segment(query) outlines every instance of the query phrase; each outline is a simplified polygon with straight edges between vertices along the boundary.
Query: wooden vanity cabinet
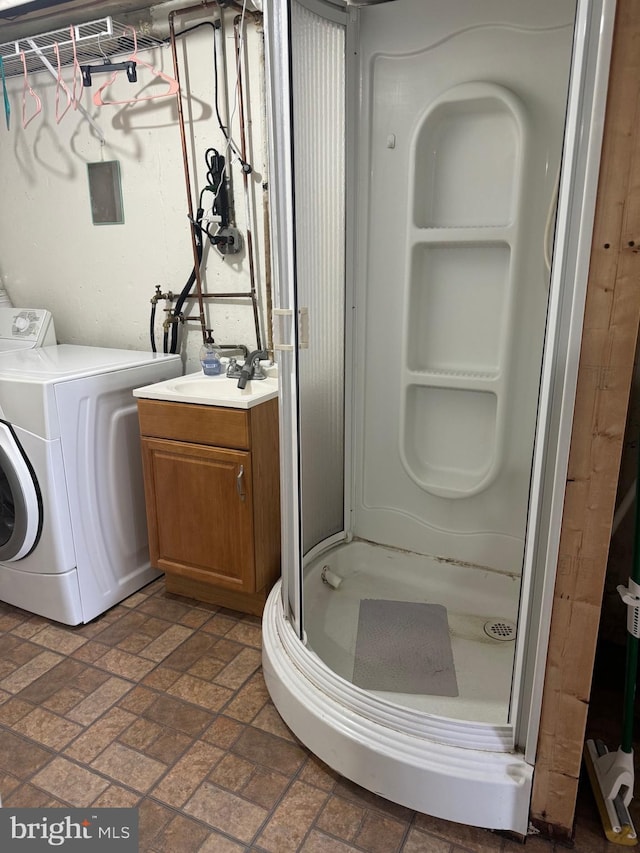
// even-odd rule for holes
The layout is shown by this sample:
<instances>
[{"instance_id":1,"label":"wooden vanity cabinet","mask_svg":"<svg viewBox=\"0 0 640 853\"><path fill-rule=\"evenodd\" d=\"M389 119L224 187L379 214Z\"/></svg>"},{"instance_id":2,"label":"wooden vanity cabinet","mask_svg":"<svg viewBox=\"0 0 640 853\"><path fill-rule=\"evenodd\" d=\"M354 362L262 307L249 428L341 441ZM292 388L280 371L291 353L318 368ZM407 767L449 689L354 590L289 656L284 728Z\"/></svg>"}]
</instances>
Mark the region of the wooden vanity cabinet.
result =
<instances>
[{"instance_id":1,"label":"wooden vanity cabinet","mask_svg":"<svg viewBox=\"0 0 640 853\"><path fill-rule=\"evenodd\" d=\"M151 564L165 572L167 591L261 616L266 597L280 574L280 531L278 405L276 398L247 409L240 409L142 399L138 399L145 495Z\"/></svg>"}]
</instances>

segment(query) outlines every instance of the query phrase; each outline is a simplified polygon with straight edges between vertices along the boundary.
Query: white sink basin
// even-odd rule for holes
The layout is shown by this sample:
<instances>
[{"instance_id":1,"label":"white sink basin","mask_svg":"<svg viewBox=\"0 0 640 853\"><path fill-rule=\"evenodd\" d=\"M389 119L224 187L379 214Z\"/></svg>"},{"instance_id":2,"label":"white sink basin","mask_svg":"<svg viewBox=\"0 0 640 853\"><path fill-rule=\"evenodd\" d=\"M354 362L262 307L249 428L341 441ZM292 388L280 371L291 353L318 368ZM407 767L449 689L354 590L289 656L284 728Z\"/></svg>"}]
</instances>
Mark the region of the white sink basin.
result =
<instances>
[{"instance_id":1,"label":"white sink basin","mask_svg":"<svg viewBox=\"0 0 640 853\"><path fill-rule=\"evenodd\" d=\"M217 376L207 376L199 372L142 387L134 390L133 394L137 397L175 402L192 403L203 405L239 408L251 408L260 403L278 396L278 376L268 375L264 380L250 380L244 389L237 388L237 379L227 378L224 374Z\"/></svg>"}]
</instances>

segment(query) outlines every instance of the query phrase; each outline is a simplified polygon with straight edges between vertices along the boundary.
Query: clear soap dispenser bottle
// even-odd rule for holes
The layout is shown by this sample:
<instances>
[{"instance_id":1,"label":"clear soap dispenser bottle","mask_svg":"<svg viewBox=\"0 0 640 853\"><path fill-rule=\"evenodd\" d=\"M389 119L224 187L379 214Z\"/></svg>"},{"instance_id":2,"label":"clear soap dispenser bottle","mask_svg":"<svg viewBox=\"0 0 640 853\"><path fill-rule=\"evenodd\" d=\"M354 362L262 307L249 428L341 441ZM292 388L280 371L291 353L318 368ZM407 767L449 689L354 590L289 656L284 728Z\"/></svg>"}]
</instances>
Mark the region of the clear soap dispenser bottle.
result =
<instances>
[{"instance_id":1,"label":"clear soap dispenser bottle","mask_svg":"<svg viewBox=\"0 0 640 853\"><path fill-rule=\"evenodd\" d=\"M211 330L207 330L207 335L200 350L200 360L204 374L210 376L219 375L222 371L222 365L219 356L218 349L213 339Z\"/></svg>"}]
</instances>

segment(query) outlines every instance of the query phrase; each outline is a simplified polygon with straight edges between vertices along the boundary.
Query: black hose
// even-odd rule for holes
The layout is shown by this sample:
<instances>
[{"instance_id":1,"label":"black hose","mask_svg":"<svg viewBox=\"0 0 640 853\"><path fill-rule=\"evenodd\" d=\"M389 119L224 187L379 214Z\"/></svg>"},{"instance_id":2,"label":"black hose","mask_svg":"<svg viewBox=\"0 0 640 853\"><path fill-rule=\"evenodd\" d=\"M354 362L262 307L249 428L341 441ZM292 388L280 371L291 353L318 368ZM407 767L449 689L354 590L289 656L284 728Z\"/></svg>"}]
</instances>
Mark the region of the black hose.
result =
<instances>
[{"instance_id":1,"label":"black hose","mask_svg":"<svg viewBox=\"0 0 640 853\"><path fill-rule=\"evenodd\" d=\"M150 335L150 343L152 352L157 352L155 338L155 325L156 303L152 301L152 304L150 318L150 327L149 331Z\"/></svg>"},{"instance_id":2,"label":"black hose","mask_svg":"<svg viewBox=\"0 0 640 853\"><path fill-rule=\"evenodd\" d=\"M164 352L169 352L174 355L178 350L178 319L182 311L183 306L191 291L196 280L196 268L194 266L189 277L176 301L173 311L173 317L174 321L171 325L171 340L170 349L166 348L168 344L165 337L165 347ZM202 259L203 249L202 240L198 228L194 228L198 261L200 263ZM200 225L202 218L202 214L198 211L197 225Z\"/></svg>"}]
</instances>

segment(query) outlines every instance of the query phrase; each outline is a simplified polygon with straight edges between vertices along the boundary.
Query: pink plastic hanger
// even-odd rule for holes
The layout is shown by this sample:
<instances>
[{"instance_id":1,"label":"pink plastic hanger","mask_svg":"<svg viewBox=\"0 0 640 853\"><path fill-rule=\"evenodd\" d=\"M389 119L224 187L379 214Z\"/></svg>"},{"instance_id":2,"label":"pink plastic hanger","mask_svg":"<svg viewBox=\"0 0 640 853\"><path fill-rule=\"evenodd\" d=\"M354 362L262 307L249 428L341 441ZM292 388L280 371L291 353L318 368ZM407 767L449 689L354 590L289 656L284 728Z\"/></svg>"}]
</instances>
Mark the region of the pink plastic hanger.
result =
<instances>
[{"instance_id":1,"label":"pink plastic hanger","mask_svg":"<svg viewBox=\"0 0 640 853\"><path fill-rule=\"evenodd\" d=\"M75 99L69 90L62 77L61 63L58 43L54 41L54 48L57 64L57 72L55 96L55 117L58 124L74 104ZM60 113L60 90L64 91L67 101L65 108ZM74 70L74 90L75 88L75 68Z\"/></svg>"},{"instance_id":2,"label":"pink plastic hanger","mask_svg":"<svg viewBox=\"0 0 640 853\"><path fill-rule=\"evenodd\" d=\"M129 104L143 101L147 101L170 95L174 95L178 93L179 89L179 85L178 81L147 63L139 59L137 55L137 39L136 32L134 27L129 26L124 28L131 31L134 46L133 53L128 57L127 61L136 63L137 68L143 67L148 69L156 76L166 81L169 85L168 89L162 92L145 96L138 96L122 100L105 101L103 98L103 93L114 81L119 71L114 72L110 77L95 93L93 97L93 101L96 106Z\"/></svg>"},{"instance_id":3,"label":"pink plastic hanger","mask_svg":"<svg viewBox=\"0 0 640 853\"><path fill-rule=\"evenodd\" d=\"M71 94L71 102L74 110L77 110L79 105L79 99L82 93L83 88L82 73L77 56L76 40L74 27L70 25L70 37L72 45L73 55L73 86ZM79 90L77 91L79 82Z\"/></svg>"},{"instance_id":4,"label":"pink plastic hanger","mask_svg":"<svg viewBox=\"0 0 640 853\"><path fill-rule=\"evenodd\" d=\"M22 120L23 128L26 128L29 124L42 110L42 106L40 98L30 85L28 81L28 76L25 55L24 51L21 51L20 54L22 62L24 78L22 102ZM26 98L27 92L34 98L36 106L33 114L28 120L26 116L27 109L26 104Z\"/></svg>"},{"instance_id":5,"label":"pink plastic hanger","mask_svg":"<svg viewBox=\"0 0 640 853\"><path fill-rule=\"evenodd\" d=\"M78 62L74 27L70 25L69 30L73 53L72 90L71 92L63 79L60 57L59 46L57 42L54 42L54 48L57 64L57 71L55 101L55 112L56 122L59 123L71 107L78 110L78 97L82 90L82 76L80 67ZM61 113L59 109L60 92L61 88L67 99L67 104ZM80 80L80 90L78 93L78 80Z\"/></svg>"}]
</instances>

